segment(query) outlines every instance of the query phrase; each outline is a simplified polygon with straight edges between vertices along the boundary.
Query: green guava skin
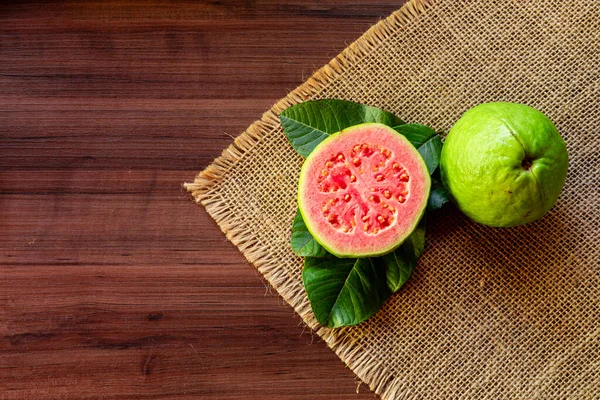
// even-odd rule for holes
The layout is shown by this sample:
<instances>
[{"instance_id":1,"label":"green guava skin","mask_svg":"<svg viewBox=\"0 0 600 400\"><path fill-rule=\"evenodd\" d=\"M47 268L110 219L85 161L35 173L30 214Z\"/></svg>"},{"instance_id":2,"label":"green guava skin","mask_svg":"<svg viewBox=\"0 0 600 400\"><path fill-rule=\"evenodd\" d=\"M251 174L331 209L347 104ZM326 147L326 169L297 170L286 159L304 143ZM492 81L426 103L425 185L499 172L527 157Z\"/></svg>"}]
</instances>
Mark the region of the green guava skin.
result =
<instances>
[{"instance_id":1,"label":"green guava skin","mask_svg":"<svg viewBox=\"0 0 600 400\"><path fill-rule=\"evenodd\" d=\"M495 227L508 227L525 224L541 218L556 202L565 182L568 166L568 156L565 143L553 123L540 111L522 104L502 102L481 104L467 111L452 128L448 134L442 149L440 163L441 178L452 200L461 211L476 222Z\"/></svg>"}]
</instances>

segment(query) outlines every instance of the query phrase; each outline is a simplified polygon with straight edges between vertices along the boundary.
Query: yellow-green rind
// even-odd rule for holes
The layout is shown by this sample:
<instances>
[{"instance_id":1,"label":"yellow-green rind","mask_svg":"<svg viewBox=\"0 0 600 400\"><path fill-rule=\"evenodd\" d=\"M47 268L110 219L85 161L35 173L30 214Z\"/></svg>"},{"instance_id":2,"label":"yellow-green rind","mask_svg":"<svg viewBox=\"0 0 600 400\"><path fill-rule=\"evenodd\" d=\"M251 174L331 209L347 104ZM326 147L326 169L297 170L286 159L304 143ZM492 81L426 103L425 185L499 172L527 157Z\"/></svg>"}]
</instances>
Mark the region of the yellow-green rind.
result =
<instances>
[{"instance_id":1,"label":"yellow-green rind","mask_svg":"<svg viewBox=\"0 0 600 400\"><path fill-rule=\"evenodd\" d=\"M417 210L418 219L416 218L410 229L406 231L404 236L397 242L377 252L369 253L347 253L341 254L332 249L325 238L312 225L303 211L302 197L299 190L297 197L298 203L298 208L308 230L318 243L331 254L339 258L352 258L375 257L387 254L397 249L412 233L416 228L426 212L427 201L423 201L421 209ZM304 182L307 178L305 173L307 169L312 156L316 155L319 151L329 143L333 141L339 140L342 135L354 129L372 126L380 128L384 128L397 135L401 140L406 142L407 146L421 165L421 167L427 172L427 167L419 152L410 142L407 138L394 130L390 127L379 123L365 123L349 127L331 135L320 143L314 149L305 160L301 169L299 178L298 187L302 187ZM429 192L431 187L431 179L429 174L424 174L426 180L426 184Z\"/></svg>"},{"instance_id":2,"label":"yellow-green rind","mask_svg":"<svg viewBox=\"0 0 600 400\"><path fill-rule=\"evenodd\" d=\"M522 104L498 102L479 105L466 112L452 128L448 134L441 152L440 169L442 180L452 200L463 213L476 222L495 227L506 227L524 224L541 218L554 204L558 198L565 181L568 167L568 157L565 143L554 125L544 114L533 108Z\"/></svg>"}]
</instances>

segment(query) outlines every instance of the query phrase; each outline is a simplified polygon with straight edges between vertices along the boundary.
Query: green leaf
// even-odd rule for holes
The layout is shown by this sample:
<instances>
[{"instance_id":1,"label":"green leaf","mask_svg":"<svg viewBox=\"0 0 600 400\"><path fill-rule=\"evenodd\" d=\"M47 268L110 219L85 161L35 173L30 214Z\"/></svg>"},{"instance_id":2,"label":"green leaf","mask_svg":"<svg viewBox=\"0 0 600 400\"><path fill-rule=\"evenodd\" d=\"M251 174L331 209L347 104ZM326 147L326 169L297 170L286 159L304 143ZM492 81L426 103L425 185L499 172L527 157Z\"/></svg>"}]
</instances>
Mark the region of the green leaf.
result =
<instances>
[{"instance_id":1,"label":"green leaf","mask_svg":"<svg viewBox=\"0 0 600 400\"><path fill-rule=\"evenodd\" d=\"M420 124L402 124L404 125L394 126L393 129L407 138L417 149L427 142L429 140L437 134L434 129L428 126Z\"/></svg>"},{"instance_id":2,"label":"green leaf","mask_svg":"<svg viewBox=\"0 0 600 400\"><path fill-rule=\"evenodd\" d=\"M418 149L426 164L431 175L435 171L439 164L442 145L441 138L438 134L429 139L422 145Z\"/></svg>"},{"instance_id":3,"label":"green leaf","mask_svg":"<svg viewBox=\"0 0 600 400\"><path fill-rule=\"evenodd\" d=\"M449 197L448 193L442 183L436 180L432 180L432 184L427 206L427 211L431 211L439 209L445 204L449 202Z\"/></svg>"},{"instance_id":4,"label":"green leaf","mask_svg":"<svg viewBox=\"0 0 600 400\"><path fill-rule=\"evenodd\" d=\"M330 135L352 126L368 122L376 122L391 126L402 125L403 121L390 113L374 107L348 101L332 99L303 102L290 107L280 113L280 120L286 136L296 151L306 158L318 144Z\"/></svg>"},{"instance_id":5,"label":"green leaf","mask_svg":"<svg viewBox=\"0 0 600 400\"><path fill-rule=\"evenodd\" d=\"M425 245L425 218L421 220L417 227L401 246L392 253L379 257L352 259L340 259L328 253L315 240L305 226L301 214L297 210L292 235L292 246L297 255L312 254L312 256L306 256L303 273L303 281L315 316L322 325L330 327L337 327L357 324L366 320L378 310L391 293L398 291L411 276ZM296 231L297 239L293 239Z\"/></svg>"},{"instance_id":6,"label":"green leaf","mask_svg":"<svg viewBox=\"0 0 600 400\"><path fill-rule=\"evenodd\" d=\"M314 238L308 230L299 210L297 210L296 215L293 222L291 244L294 253L299 256L318 257L324 257L331 256Z\"/></svg>"},{"instance_id":7,"label":"green leaf","mask_svg":"<svg viewBox=\"0 0 600 400\"><path fill-rule=\"evenodd\" d=\"M400 247L390 254L381 257L385 265L386 269L387 284L392 292L396 292L409 278L412 273L423 250L425 242L425 219L423 218L416 228ZM297 210L292 231L292 249L296 255L308 257L325 257L336 258L326 251L313 237L306 227L299 210Z\"/></svg>"},{"instance_id":8,"label":"green leaf","mask_svg":"<svg viewBox=\"0 0 600 400\"><path fill-rule=\"evenodd\" d=\"M302 276L305 288L313 311L318 321L323 325L331 328L358 324L366 320L376 313L391 294L386 282L385 266L380 259L362 258L355 259L325 258L306 257Z\"/></svg>"},{"instance_id":9,"label":"green leaf","mask_svg":"<svg viewBox=\"0 0 600 400\"><path fill-rule=\"evenodd\" d=\"M409 237L405 241L402 245L393 252L383 256L382 259L386 269L387 286L393 292L398 291L408 280L412 274L420 256L423 251L425 243L425 218L423 218L417 227Z\"/></svg>"}]
</instances>

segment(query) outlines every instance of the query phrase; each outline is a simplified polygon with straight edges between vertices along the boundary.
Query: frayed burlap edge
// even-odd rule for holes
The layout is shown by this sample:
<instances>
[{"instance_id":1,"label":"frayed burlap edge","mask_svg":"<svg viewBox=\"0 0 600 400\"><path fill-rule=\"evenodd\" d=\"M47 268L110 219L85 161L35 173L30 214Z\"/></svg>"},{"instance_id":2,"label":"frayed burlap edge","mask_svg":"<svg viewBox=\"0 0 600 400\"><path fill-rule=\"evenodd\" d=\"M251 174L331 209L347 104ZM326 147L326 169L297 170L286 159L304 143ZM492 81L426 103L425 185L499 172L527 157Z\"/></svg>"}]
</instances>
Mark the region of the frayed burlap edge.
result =
<instances>
[{"instance_id":1,"label":"frayed burlap edge","mask_svg":"<svg viewBox=\"0 0 600 400\"><path fill-rule=\"evenodd\" d=\"M226 236L259 271L277 291L295 310L309 327L315 331L352 371L376 393L385 398L393 398L403 387L402 379L393 375L382 361L377 359L342 329L333 330L323 327L316 321L303 288L289 281L289 276L277 266L277 262L264 249L252 235L252 229L239 221L218 195L219 184L230 169L251 149L264 137L280 127L279 113L290 106L309 99L320 93L334 80L363 57L369 54L379 46L393 33L413 20L421 16L434 4L434 0L409 0L403 7L375 25L301 85L275 104L270 110L266 112L244 132L209 166L197 175L193 183L185 183L184 187L192 196L197 203L202 204Z\"/></svg>"}]
</instances>

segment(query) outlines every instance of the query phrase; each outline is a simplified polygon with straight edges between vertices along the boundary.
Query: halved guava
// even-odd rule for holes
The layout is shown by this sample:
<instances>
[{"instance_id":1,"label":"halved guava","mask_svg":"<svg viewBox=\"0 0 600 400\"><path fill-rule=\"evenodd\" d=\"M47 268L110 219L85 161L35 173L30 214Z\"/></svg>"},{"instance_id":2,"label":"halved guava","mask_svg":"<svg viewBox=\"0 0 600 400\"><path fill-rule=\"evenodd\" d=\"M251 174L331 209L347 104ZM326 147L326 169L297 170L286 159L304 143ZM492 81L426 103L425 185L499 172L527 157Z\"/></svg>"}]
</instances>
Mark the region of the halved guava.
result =
<instances>
[{"instance_id":1,"label":"halved guava","mask_svg":"<svg viewBox=\"0 0 600 400\"><path fill-rule=\"evenodd\" d=\"M308 230L323 247L338 257L365 257L382 255L394 250L413 232L424 213L430 191L431 181L427 167L418 151L406 138L389 127L378 123L366 123L345 129L328 137L315 148L306 159L300 172L298 199L299 208Z\"/></svg>"}]
</instances>

